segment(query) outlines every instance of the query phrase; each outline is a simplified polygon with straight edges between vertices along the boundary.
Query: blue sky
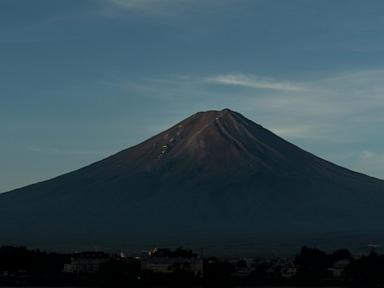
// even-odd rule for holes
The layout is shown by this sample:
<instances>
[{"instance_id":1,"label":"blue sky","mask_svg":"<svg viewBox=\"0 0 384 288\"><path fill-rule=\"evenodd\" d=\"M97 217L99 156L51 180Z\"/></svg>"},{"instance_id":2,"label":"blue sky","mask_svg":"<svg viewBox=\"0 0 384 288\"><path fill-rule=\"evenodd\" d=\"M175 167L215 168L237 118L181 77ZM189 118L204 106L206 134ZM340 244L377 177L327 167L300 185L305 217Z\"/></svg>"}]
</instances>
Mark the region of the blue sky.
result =
<instances>
[{"instance_id":1,"label":"blue sky","mask_svg":"<svg viewBox=\"0 0 384 288\"><path fill-rule=\"evenodd\" d=\"M384 178L384 136L382 129L384 122L384 34L383 1L333 0L37 0L0 0L0 191L5 191L64 173L93 162L139 142L197 111L227 108L235 110L301 147L338 164L380 178Z\"/></svg>"}]
</instances>

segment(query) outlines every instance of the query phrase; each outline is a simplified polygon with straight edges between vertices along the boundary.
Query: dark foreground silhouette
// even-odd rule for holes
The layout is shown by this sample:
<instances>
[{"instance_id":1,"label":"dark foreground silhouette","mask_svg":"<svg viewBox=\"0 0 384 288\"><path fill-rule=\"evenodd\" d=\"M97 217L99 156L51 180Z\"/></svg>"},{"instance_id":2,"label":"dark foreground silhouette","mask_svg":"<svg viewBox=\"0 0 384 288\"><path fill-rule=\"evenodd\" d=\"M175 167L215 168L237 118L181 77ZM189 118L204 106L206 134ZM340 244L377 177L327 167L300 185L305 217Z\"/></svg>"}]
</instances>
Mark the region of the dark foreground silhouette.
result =
<instances>
[{"instance_id":1,"label":"dark foreground silhouette","mask_svg":"<svg viewBox=\"0 0 384 288\"><path fill-rule=\"evenodd\" d=\"M127 257L123 254L119 255L108 254L103 252L77 252L69 254L46 252L19 247L4 246L0 248L0 286L19 286L23 285L60 286L74 285L79 286L118 286L179 285L188 286L197 285L212 286L259 285L310 286L380 287L384 287L384 256L374 252L364 255L355 256L345 249L337 250L330 254L315 248L303 247L297 255L291 258L271 258L267 259L247 258L220 259L213 257L203 259L192 251L179 248L173 251L166 249L152 249L147 254L134 257Z\"/></svg>"}]
</instances>

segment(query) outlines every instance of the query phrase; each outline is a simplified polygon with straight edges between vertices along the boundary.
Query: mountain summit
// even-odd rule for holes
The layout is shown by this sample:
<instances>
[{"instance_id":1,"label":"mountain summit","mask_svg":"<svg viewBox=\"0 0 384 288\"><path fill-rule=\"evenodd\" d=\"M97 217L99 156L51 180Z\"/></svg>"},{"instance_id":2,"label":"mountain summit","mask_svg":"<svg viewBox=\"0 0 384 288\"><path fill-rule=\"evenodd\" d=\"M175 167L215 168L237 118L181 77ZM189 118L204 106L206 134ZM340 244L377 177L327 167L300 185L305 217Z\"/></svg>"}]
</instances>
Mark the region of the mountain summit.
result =
<instances>
[{"instance_id":1,"label":"mountain summit","mask_svg":"<svg viewBox=\"0 0 384 288\"><path fill-rule=\"evenodd\" d=\"M384 181L345 169L315 156L286 141L236 112L225 109L221 111L199 112L146 141L86 167L50 180L5 193L0 195L0 244L19 244L42 247L68 248L97 247L142 249L158 243L207 247L235 239L239 243L253 237L260 239L283 239L294 236L302 244L304 237L323 235L338 235L345 232L364 235L373 232L384 235L384 213L381 208L384 204Z\"/></svg>"}]
</instances>

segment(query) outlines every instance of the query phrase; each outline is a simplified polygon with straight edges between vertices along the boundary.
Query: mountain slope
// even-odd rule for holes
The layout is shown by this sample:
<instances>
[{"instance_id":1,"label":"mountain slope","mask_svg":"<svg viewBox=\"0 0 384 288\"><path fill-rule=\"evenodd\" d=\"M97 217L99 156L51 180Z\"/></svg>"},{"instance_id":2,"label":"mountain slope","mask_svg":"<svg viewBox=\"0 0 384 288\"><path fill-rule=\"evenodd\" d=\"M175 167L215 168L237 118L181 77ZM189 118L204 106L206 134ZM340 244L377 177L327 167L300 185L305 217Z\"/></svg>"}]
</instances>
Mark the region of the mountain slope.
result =
<instances>
[{"instance_id":1,"label":"mountain slope","mask_svg":"<svg viewBox=\"0 0 384 288\"><path fill-rule=\"evenodd\" d=\"M384 203L384 181L356 173L328 162L300 149L233 111L227 109L220 111L211 111L197 113L147 141L86 167L53 179L9 192L0 195L0 232L0 243L12 243L40 246L74 248L95 245L116 248L129 245L142 249L145 243L189 243L203 239L208 243L217 243L230 238L245 239L250 236L283 238L294 235L334 234L345 231L381 233L380 225L384 224L384 212L380 211Z\"/></svg>"}]
</instances>

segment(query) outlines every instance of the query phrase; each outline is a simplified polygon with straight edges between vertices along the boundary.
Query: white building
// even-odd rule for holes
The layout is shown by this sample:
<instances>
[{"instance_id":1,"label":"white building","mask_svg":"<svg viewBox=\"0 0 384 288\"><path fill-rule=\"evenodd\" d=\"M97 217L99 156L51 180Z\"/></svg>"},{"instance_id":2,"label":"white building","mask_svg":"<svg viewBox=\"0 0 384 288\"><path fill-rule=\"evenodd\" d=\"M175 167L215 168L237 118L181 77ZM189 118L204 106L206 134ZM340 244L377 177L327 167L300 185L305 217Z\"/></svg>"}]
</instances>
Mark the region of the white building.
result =
<instances>
[{"instance_id":1,"label":"white building","mask_svg":"<svg viewBox=\"0 0 384 288\"><path fill-rule=\"evenodd\" d=\"M337 278L341 278L345 277L345 271L348 266L349 265L351 261L348 259L342 259L344 260L340 260L335 263L334 263L333 267L329 269L332 273L333 277Z\"/></svg>"},{"instance_id":2,"label":"white building","mask_svg":"<svg viewBox=\"0 0 384 288\"><path fill-rule=\"evenodd\" d=\"M160 250L155 249L149 252L149 256L142 259L141 266L141 271L150 271L156 273L166 274L170 274L180 272L184 272L191 273L195 277L200 279L203 275L203 261L200 257L196 256L187 257L187 256L168 255Z\"/></svg>"},{"instance_id":3,"label":"white building","mask_svg":"<svg viewBox=\"0 0 384 288\"><path fill-rule=\"evenodd\" d=\"M65 264L63 272L68 273L75 273L77 274L82 273L86 273L90 274L99 272L100 268L100 265L111 259L106 253L100 252L79 252L81 253L76 253L72 255L70 264Z\"/></svg>"}]
</instances>

